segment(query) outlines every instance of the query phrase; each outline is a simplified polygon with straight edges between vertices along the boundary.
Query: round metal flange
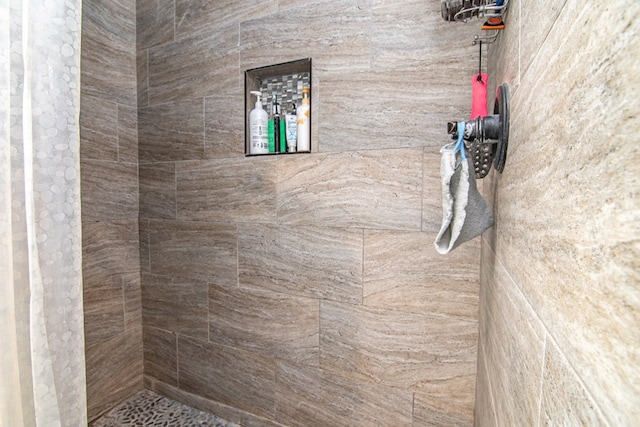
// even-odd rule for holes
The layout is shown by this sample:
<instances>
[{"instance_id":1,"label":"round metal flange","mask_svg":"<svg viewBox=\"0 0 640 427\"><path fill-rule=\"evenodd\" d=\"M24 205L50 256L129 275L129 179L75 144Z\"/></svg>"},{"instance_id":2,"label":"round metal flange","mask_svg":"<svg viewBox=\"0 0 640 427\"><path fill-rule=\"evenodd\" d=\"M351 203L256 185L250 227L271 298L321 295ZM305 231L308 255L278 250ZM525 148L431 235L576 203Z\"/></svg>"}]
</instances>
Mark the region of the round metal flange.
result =
<instances>
[{"instance_id":1,"label":"round metal flange","mask_svg":"<svg viewBox=\"0 0 640 427\"><path fill-rule=\"evenodd\" d=\"M507 152L509 136L509 91L507 83L503 83L497 88L494 109L494 113L500 116L500 128L497 146L495 147L494 162L494 166L497 171L501 173L503 172L507 156Z\"/></svg>"}]
</instances>

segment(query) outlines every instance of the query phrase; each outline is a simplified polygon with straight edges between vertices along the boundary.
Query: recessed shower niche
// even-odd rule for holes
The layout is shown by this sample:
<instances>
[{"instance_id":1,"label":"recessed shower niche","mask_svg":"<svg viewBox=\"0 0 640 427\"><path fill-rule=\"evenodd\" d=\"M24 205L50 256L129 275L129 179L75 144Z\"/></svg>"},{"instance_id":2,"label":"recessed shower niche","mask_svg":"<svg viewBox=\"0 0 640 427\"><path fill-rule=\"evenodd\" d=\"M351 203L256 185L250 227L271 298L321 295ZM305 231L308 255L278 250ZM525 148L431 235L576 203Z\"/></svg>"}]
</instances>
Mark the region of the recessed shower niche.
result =
<instances>
[{"instance_id":1,"label":"recessed shower niche","mask_svg":"<svg viewBox=\"0 0 640 427\"><path fill-rule=\"evenodd\" d=\"M311 152L311 109L306 113L308 130L308 140L300 141L300 135L296 134L298 138L295 151L290 150L287 144L288 125L294 122L287 122L287 117L304 110L305 103L310 107L312 92L312 75L311 58L307 58L289 62L245 70L245 156L277 154L281 155ZM269 130L268 134L269 144L269 150L258 152L252 149L251 137L252 133L250 115L256 104L258 91L260 95L261 103L269 122ZM280 127L274 127L274 113L278 114L282 123ZM308 89L306 102L303 98L303 90ZM277 145L274 140L279 136L282 141ZM298 118L297 123L301 123Z\"/></svg>"}]
</instances>

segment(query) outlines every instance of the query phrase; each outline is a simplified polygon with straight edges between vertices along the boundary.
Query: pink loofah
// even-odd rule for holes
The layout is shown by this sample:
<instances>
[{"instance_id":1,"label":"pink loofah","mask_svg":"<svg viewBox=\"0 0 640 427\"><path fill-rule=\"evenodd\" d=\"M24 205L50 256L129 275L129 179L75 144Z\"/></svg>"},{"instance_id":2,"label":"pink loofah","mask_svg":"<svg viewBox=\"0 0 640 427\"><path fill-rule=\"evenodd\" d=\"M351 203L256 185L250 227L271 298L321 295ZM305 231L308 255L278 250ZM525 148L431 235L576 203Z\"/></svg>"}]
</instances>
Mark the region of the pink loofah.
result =
<instances>
[{"instance_id":1,"label":"pink loofah","mask_svg":"<svg viewBox=\"0 0 640 427\"><path fill-rule=\"evenodd\" d=\"M474 75L472 79L472 98L471 119L474 119L478 117L483 117L488 115L487 98L487 94L488 74L483 73ZM482 79L477 79L479 75Z\"/></svg>"}]
</instances>

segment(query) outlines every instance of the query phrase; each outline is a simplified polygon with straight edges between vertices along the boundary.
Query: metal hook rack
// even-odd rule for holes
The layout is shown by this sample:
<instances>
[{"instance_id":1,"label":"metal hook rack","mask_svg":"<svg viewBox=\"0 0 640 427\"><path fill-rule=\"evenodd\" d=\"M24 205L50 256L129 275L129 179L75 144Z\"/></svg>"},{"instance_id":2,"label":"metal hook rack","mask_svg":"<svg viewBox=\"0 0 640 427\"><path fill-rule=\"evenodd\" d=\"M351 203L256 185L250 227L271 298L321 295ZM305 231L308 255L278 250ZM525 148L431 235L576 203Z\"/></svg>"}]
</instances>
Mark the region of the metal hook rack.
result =
<instances>
[{"instance_id":1,"label":"metal hook rack","mask_svg":"<svg viewBox=\"0 0 640 427\"><path fill-rule=\"evenodd\" d=\"M494 16L502 15L508 6L509 0L504 0L501 2L498 0L442 0L441 5L441 11L443 19L447 21L461 21L466 23L471 17L483 17L489 13Z\"/></svg>"}]
</instances>

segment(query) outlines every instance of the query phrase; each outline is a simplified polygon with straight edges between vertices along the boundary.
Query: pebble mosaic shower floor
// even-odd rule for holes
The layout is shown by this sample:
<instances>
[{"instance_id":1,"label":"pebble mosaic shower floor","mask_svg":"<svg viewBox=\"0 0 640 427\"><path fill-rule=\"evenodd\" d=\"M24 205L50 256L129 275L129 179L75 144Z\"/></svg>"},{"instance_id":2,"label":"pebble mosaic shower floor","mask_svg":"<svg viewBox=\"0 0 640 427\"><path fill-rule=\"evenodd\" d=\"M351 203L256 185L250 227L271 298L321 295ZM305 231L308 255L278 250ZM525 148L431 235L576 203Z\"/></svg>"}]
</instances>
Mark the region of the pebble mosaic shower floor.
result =
<instances>
[{"instance_id":1,"label":"pebble mosaic shower floor","mask_svg":"<svg viewBox=\"0 0 640 427\"><path fill-rule=\"evenodd\" d=\"M92 427L111 427L156 426L179 427L240 427L239 425L167 398L148 390L139 392L120 404L91 424Z\"/></svg>"}]
</instances>

